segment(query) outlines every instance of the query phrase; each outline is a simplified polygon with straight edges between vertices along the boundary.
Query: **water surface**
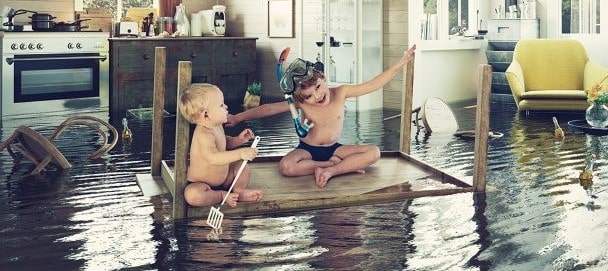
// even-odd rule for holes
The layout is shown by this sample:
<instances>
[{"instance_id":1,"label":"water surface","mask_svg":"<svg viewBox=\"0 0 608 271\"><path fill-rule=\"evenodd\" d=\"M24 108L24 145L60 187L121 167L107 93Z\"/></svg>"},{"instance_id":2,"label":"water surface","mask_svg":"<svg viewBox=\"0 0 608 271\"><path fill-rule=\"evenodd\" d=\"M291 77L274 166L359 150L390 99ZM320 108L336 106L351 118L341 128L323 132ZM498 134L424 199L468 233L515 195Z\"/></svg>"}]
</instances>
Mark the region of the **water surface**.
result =
<instances>
[{"instance_id":1,"label":"water surface","mask_svg":"<svg viewBox=\"0 0 608 271\"><path fill-rule=\"evenodd\" d=\"M554 141L551 113L526 115L516 113L513 105L492 104L491 129L505 134L489 142L488 193L478 195L470 193L438 197L430 197L391 203L263 216L224 219L222 233L213 233L203 220L171 221L167 215L170 211L170 196L144 197L137 186L135 174L149 172L151 121L131 117L128 124L134 133L134 141L128 144L119 143L109 154L96 161L90 161L85 157L97 148L98 138L86 128L68 130L56 144L74 167L66 172L50 171L36 177L22 177L33 168L27 161L15 166L7 151L0 152L0 228L0 270L209 270L225 268L246 270L602 270L608 259L608 215L606 211L606 165L607 137L591 136L566 129L568 120L583 118L582 114L556 114L566 133L565 141ZM456 138L451 135L416 133L413 129L411 154L470 182L473 169L473 140ZM346 113L342 144L376 144L383 150L398 150L400 119L382 120L399 112L370 111L358 114ZM246 122L229 133L248 126L264 139L260 146L260 155L282 155L297 144L290 117L286 115ZM107 119L107 110L80 111L39 118L27 116L9 121L1 131L2 140L6 139L18 124L27 124L47 136L70 114L88 114ZM577 178L587 158L592 153L598 156L595 162L593 192L585 191ZM473 129L475 109L464 103L452 105L462 129ZM171 147L174 143L174 118L165 118L165 159L172 159ZM118 129L121 120L111 120Z\"/></svg>"}]
</instances>

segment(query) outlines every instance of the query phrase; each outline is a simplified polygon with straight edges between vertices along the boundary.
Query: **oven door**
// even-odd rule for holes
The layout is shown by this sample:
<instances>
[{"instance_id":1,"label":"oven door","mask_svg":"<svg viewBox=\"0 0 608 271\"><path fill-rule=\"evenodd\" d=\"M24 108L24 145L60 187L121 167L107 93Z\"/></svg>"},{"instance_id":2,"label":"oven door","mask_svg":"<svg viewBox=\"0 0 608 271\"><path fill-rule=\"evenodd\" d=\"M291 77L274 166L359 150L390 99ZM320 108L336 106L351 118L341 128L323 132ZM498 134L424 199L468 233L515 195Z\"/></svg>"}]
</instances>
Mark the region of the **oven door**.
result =
<instances>
[{"instance_id":1,"label":"oven door","mask_svg":"<svg viewBox=\"0 0 608 271\"><path fill-rule=\"evenodd\" d=\"M90 54L56 54L34 55L17 55L3 58L3 80L8 79L11 83L3 83L2 94L2 115L5 116L18 114L40 112L61 111L89 106L101 105L100 95L107 92L107 69L107 57L98 53Z\"/></svg>"}]
</instances>

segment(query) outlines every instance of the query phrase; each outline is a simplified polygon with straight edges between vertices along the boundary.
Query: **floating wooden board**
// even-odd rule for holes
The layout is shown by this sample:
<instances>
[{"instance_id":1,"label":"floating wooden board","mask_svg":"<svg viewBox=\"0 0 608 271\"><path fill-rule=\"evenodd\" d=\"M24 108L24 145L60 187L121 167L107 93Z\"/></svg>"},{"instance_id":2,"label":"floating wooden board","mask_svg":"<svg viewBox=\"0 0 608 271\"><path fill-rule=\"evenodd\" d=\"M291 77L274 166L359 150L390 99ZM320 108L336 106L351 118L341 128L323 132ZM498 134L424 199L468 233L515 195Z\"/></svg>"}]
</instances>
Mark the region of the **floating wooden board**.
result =
<instances>
[{"instance_id":1,"label":"floating wooden board","mask_svg":"<svg viewBox=\"0 0 608 271\"><path fill-rule=\"evenodd\" d=\"M228 216L235 215L243 216L339 207L395 201L427 196L435 196L474 191L470 185L454 177L413 158L405 154L397 152L383 152L381 159L373 165L369 166L364 174L353 173L337 176L331 179L326 187L320 188L315 185L313 176L293 177L283 177L278 171L277 167L280 156L259 157L249 163L251 170L251 180L248 188L262 190L264 195L261 202L239 202L237 207L233 208L226 205L222 206L222 212ZM172 187L174 175L172 161L163 161L163 178L168 187ZM209 212L209 207L195 207L189 206L187 212L187 218L205 218Z\"/></svg>"}]
</instances>

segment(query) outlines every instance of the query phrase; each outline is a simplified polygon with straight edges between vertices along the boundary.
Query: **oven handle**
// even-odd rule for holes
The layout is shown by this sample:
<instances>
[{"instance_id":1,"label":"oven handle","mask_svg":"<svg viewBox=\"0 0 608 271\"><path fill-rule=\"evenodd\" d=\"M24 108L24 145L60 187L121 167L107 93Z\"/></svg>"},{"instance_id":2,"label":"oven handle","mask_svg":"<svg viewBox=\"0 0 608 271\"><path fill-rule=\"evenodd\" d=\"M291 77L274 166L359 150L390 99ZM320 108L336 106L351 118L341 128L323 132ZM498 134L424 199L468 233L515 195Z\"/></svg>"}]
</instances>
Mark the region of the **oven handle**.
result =
<instances>
[{"instance_id":1,"label":"oven handle","mask_svg":"<svg viewBox=\"0 0 608 271\"><path fill-rule=\"evenodd\" d=\"M101 61L105 61L107 58L107 56L75 56L73 57L51 57L31 58L6 58L7 63L11 66L14 62L23 61L36 61L55 60L71 60L92 59L98 59Z\"/></svg>"}]
</instances>

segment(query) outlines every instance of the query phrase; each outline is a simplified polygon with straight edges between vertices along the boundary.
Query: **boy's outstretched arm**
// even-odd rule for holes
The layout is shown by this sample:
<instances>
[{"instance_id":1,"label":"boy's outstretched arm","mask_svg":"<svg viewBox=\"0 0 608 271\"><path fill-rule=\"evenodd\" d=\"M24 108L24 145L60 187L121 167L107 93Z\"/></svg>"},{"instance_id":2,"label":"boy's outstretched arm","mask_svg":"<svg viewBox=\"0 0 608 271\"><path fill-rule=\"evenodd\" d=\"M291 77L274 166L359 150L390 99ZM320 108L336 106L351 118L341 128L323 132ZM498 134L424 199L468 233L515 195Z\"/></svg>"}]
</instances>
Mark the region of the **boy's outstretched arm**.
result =
<instances>
[{"instance_id":1,"label":"boy's outstretched arm","mask_svg":"<svg viewBox=\"0 0 608 271\"><path fill-rule=\"evenodd\" d=\"M234 115L229 115L226 123L224 124L228 127L232 127L243 121L253 119L266 117L289 111L290 110L287 101L283 101L274 103L264 104Z\"/></svg>"},{"instance_id":2,"label":"boy's outstretched arm","mask_svg":"<svg viewBox=\"0 0 608 271\"><path fill-rule=\"evenodd\" d=\"M366 82L356 85L347 85L343 86L346 93L346 97L357 97L377 90L382 87L390 81L407 63L413 59L415 53L416 45L414 45L406 51L401 59L387 70Z\"/></svg>"}]
</instances>

